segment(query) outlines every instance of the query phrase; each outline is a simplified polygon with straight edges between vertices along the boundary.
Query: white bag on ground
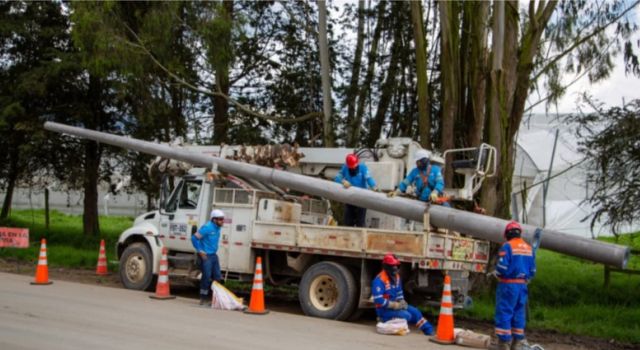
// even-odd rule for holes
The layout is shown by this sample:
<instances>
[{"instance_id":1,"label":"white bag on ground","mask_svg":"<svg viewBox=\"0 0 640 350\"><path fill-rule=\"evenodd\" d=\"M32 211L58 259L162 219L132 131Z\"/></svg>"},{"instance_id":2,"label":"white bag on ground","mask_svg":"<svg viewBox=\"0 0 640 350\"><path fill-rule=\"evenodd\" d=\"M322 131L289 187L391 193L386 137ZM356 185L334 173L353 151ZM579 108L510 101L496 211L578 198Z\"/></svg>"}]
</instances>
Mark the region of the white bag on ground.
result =
<instances>
[{"instance_id":1,"label":"white bag on ground","mask_svg":"<svg viewBox=\"0 0 640 350\"><path fill-rule=\"evenodd\" d=\"M214 281L211 286L212 292L212 301L211 306L213 309L230 310L244 310L243 299L238 297L232 292L219 283Z\"/></svg>"},{"instance_id":2,"label":"white bag on ground","mask_svg":"<svg viewBox=\"0 0 640 350\"><path fill-rule=\"evenodd\" d=\"M377 332L381 334L392 335L404 335L410 333L407 321L404 319L392 319L386 322L377 322L376 327Z\"/></svg>"}]
</instances>

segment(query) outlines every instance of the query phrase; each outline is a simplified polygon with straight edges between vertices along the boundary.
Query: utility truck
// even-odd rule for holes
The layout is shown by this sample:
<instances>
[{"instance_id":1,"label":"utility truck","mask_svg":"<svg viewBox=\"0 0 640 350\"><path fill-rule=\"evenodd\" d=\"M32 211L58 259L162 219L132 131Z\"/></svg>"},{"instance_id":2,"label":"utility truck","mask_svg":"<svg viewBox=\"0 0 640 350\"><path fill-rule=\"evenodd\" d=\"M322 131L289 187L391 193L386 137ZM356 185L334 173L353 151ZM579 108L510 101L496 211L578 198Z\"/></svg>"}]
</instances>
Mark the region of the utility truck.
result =
<instances>
[{"instance_id":1,"label":"utility truck","mask_svg":"<svg viewBox=\"0 0 640 350\"><path fill-rule=\"evenodd\" d=\"M306 314L330 319L345 320L356 316L361 309L370 307L370 281L380 269L380 260L385 253L392 252L399 256L406 295L411 298L432 301L439 299L445 274L451 276L455 306L462 306L467 299L470 274L486 272L489 255L489 242L504 242L503 232L507 221L473 212L473 197L486 177L494 174L496 155L495 149L487 144L476 148L448 151L439 159L434 155L432 161L450 160L444 167L451 167L464 178L462 189L446 190L452 197L453 209L405 198L388 198L385 194L352 187L347 189L330 180L351 150L326 148L300 149L306 155L287 167L286 171L280 170L281 162L269 162L261 166L235 161L249 154L240 146L185 149L48 122L44 128L165 158L164 169L171 159L198 167L179 166L182 175L172 188L167 178L162 182L159 209L139 216L133 226L121 234L117 246L121 277L126 288L145 290L152 288L158 271L161 248L169 248L169 275L197 280L199 275L190 238L208 218L212 208L224 210L226 217L218 253L225 278L251 281L256 256L263 256L264 279L271 283L297 286L301 307ZM543 248L621 268L626 268L630 251L628 247L611 244L524 224L522 238ZM409 139L391 139L378 142L374 149L359 151L382 190L392 190L414 163L412 156L420 147ZM365 228L334 226L327 199L368 208ZM286 163L294 158L270 150Z\"/></svg>"},{"instance_id":2,"label":"utility truck","mask_svg":"<svg viewBox=\"0 0 640 350\"><path fill-rule=\"evenodd\" d=\"M380 271L380 259L387 252L394 252L403 263L401 269L408 294L414 299L439 302L445 270L451 276L456 304L461 306L468 301L469 275L486 271L490 243L432 227L426 222L417 222L369 210L365 228L335 226L328 200L293 194L253 179L224 174L203 168L190 168L187 164L167 163L166 159L158 158L155 163L164 163L163 170L182 175L171 191L167 175L162 179L159 209L139 216L131 227L120 235L117 248L122 281L127 288L145 290L153 287L162 247L168 247L169 275L198 281L200 275L190 237L208 220L211 209L221 209L225 214L218 254L224 278L245 281L252 280L256 255L264 258L264 276L268 283L298 285L301 308L309 315L340 320L348 319L360 309L372 306L369 300L371 280ZM375 148L356 151L367 165L381 190L393 190L414 164L413 155L421 146L409 139L380 140ZM263 152L269 156L260 160L276 163L289 156L301 159L287 167L287 171L332 180L351 150L343 148L307 148L295 149L283 148L275 152ZM469 160L459 171L479 179L466 181L471 187L457 191L448 190L461 200L471 200L481 178L485 176L495 154L492 147L483 144L479 149L457 150L475 154L485 154L486 159ZM224 146L220 147L186 147L191 151L229 159L255 158L262 149L258 147ZM442 163L442 158L434 154L431 160Z\"/></svg>"}]
</instances>

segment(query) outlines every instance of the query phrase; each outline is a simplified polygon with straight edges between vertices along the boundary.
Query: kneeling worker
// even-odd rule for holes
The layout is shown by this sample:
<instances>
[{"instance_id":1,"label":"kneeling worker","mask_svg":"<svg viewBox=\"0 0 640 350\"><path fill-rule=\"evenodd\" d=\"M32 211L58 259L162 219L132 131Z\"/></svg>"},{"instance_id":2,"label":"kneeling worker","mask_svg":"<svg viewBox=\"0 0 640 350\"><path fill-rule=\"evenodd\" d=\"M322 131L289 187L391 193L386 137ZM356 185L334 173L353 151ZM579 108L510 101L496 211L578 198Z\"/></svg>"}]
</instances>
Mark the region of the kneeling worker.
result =
<instances>
[{"instance_id":1,"label":"kneeling worker","mask_svg":"<svg viewBox=\"0 0 640 350\"><path fill-rule=\"evenodd\" d=\"M372 292L378 318L383 322L396 318L406 319L409 324L414 324L426 335L433 335L433 330L432 325L424 318L418 309L408 304L404 299L402 285L399 273L399 269L400 261L391 253L385 255L382 261L382 270L372 282Z\"/></svg>"}]
</instances>

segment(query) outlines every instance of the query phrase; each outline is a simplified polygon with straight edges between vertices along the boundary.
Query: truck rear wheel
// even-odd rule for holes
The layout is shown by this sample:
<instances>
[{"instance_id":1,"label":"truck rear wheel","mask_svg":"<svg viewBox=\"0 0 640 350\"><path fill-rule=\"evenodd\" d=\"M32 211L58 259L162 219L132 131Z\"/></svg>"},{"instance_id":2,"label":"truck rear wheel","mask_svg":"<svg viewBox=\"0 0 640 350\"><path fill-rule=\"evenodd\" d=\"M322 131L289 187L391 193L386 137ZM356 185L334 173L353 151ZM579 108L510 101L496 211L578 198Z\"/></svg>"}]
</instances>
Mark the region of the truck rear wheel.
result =
<instances>
[{"instance_id":1,"label":"truck rear wheel","mask_svg":"<svg viewBox=\"0 0 640 350\"><path fill-rule=\"evenodd\" d=\"M128 246L123 253L120 259L120 264L119 273L122 282L126 289L143 290L152 290L154 280L151 254L149 247L143 243L135 243Z\"/></svg>"},{"instance_id":2,"label":"truck rear wheel","mask_svg":"<svg viewBox=\"0 0 640 350\"><path fill-rule=\"evenodd\" d=\"M301 306L303 311L306 315L323 318L338 320L346 320L352 315L357 305L357 286L353 274L344 266L334 262L320 262L310 267L304 274L299 287L299 297Z\"/></svg>"}]
</instances>

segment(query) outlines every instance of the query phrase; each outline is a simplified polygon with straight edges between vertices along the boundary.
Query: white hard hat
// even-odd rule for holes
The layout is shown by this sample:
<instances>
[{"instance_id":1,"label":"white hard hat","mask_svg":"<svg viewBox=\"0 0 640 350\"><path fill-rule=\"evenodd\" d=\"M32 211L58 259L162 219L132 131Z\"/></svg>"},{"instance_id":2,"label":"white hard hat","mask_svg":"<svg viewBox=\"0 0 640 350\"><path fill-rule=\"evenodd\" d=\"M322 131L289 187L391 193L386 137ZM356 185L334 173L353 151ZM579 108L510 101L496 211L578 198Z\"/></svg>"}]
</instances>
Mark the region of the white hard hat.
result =
<instances>
[{"instance_id":1,"label":"white hard hat","mask_svg":"<svg viewBox=\"0 0 640 350\"><path fill-rule=\"evenodd\" d=\"M416 152L414 155L414 162L416 162L424 158L430 159L430 152L426 150L422 149L421 149L417 151Z\"/></svg>"},{"instance_id":2,"label":"white hard hat","mask_svg":"<svg viewBox=\"0 0 640 350\"><path fill-rule=\"evenodd\" d=\"M215 209L211 211L210 217L213 218L224 218L225 215L223 211L218 209Z\"/></svg>"}]
</instances>

